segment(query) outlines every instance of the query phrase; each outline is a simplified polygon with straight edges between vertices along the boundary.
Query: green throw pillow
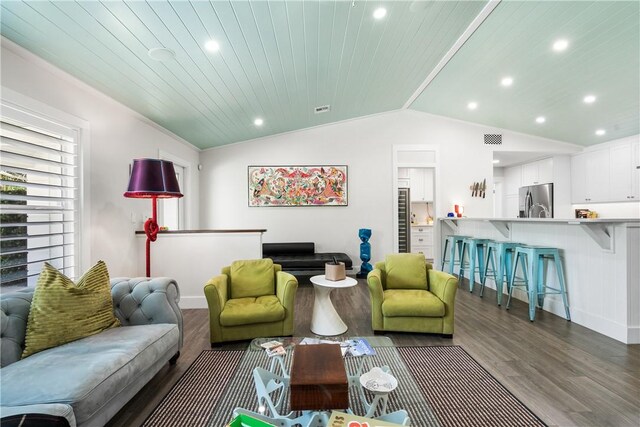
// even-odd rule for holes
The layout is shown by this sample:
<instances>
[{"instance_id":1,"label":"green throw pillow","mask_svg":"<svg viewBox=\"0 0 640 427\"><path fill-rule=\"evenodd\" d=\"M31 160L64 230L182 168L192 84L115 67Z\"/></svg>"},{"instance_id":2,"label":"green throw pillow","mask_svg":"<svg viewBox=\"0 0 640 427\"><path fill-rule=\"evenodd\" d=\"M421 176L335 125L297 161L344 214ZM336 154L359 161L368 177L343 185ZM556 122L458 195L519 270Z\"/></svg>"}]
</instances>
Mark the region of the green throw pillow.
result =
<instances>
[{"instance_id":1,"label":"green throw pillow","mask_svg":"<svg viewBox=\"0 0 640 427\"><path fill-rule=\"evenodd\" d=\"M275 294L274 271L273 261L270 259L260 259L258 260L245 260L233 262L230 269L231 278L231 298L256 297Z\"/></svg>"},{"instance_id":2,"label":"green throw pillow","mask_svg":"<svg viewBox=\"0 0 640 427\"><path fill-rule=\"evenodd\" d=\"M386 289L422 289L427 290L426 262L423 254L416 254L404 253L398 254L387 255L385 259L386 281Z\"/></svg>"},{"instance_id":3,"label":"green throw pillow","mask_svg":"<svg viewBox=\"0 0 640 427\"><path fill-rule=\"evenodd\" d=\"M46 262L35 287L28 318L23 358L46 349L54 347L92 335L109 328L120 326L120 321L114 316L109 277L104 261L100 261L83 275L77 284Z\"/></svg>"}]
</instances>

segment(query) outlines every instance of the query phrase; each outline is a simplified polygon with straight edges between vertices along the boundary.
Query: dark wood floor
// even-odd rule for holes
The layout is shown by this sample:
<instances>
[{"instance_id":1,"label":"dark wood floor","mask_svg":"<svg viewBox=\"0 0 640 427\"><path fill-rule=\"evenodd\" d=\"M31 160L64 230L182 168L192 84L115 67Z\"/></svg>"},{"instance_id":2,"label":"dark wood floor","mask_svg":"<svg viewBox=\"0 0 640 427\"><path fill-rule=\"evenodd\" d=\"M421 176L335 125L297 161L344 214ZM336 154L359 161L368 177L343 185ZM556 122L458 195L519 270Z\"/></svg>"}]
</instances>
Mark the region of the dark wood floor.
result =
<instances>
[{"instance_id":1,"label":"dark wood floor","mask_svg":"<svg viewBox=\"0 0 640 427\"><path fill-rule=\"evenodd\" d=\"M456 315L455 334L453 339L425 335L392 333L387 334L397 345L460 345L549 426L640 426L640 345L626 345L546 312L539 311L535 322L529 322L525 304L517 300L509 312L495 304L495 293L487 290L483 299L461 288L456 299ZM184 348L176 366L166 366L110 421L109 426L139 426L167 393L202 350L210 348L207 310L184 310ZM358 286L333 292L332 298L338 311L349 327L348 335L372 336L368 288L361 279ZM300 285L296 300L295 336L313 336L309 330L313 301L313 288L309 285Z\"/></svg>"}]
</instances>

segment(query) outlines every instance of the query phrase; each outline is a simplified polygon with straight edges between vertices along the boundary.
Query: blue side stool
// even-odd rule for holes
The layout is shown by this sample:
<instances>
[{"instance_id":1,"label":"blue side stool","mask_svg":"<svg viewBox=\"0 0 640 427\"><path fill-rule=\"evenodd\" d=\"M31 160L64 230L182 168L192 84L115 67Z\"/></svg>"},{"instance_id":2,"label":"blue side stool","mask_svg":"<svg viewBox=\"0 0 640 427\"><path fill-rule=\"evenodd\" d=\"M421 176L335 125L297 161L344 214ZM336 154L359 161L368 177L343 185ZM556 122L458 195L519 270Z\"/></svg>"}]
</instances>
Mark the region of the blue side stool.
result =
<instances>
[{"instance_id":1,"label":"blue side stool","mask_svg":"<svg viewBox=\"0 0 640 427\"><path fill-rule=\"evenodd\" d=\"M485 272L485 248L491 240L490 239L472 238L464 238L462 245L462 249L460 259L460 266L458 278L460 282L464 278L464 274L468 269L469 275L469 284L470 292L473 292L475 281L475 273L478 272L479 276L479 282L482 282ZM468 262L465 266L465 259L468 258Z\"/></svg>"},{"instance_id":2,"label":"blue side stool","mask_svg":"<svg viewBox=\"0 0 640 427\"><path fill-rule=\"evenodd\" d=\"M509 308L512 296L513 288L521 285L514 283L514 279L519 262L523 263L521 267L524 272L524 285L528 293L529 305L529 315L530 321L534 321L536 304L540 307L543 307L544 299L545 295L561 294L566 314L566 319L570 321L570 312L568 303L562 262L557 248L521 246L518 246L515 250L513 268L509 288L509 296L507 304L507 309ZM544 280L544 260L552 260L555 264L558 280L559 289L547 285ZM530 278L532 283L528 283Z\"/></svg>"},{"instance_id":3,"label":"blue side stool","mask_svg":"<svg viewBox=\"0 0 640 427\"><path fill-rule=\"evenodd\" d=\"M450 263L448 273L454 275L454 266L459 265L462 253L462 244L465 238L466 240L470 236L448 235L445 241L442 256L441 271L445 271L444 268L446 262ZM447 253L449 253L449 257L447 260ZM457 262L456 259L456 251L457 253Z\"/></svg>"},{"instance_id":4,"label":"blue side stool","mask_svg":"<svg viewBox=\"0 0 640 427\"><path fill-rule=\"evenodd\" d=\"M480 296L483 296L486 280L488 276L493 278L496 285L497 297L497 305L501 305L503 293L503 285L506 279L507 291L510 287L514 252L517 246L523 246L515 242L509 242L489 241L487 247L485 265L485 273L482 278Z\"/></svg>"}]
</instances>

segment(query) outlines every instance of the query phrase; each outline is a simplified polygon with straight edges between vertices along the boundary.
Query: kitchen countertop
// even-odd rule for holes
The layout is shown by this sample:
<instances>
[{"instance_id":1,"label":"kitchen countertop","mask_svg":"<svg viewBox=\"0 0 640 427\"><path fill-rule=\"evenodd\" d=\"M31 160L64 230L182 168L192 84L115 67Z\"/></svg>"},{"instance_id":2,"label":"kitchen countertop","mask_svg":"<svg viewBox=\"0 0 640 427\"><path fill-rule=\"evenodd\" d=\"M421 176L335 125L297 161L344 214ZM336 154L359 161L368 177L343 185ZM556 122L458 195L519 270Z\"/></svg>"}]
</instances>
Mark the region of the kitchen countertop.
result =
<instances>
[{"instance_id":1,"label":"kitchen countertop","mask_svg":"<svg viewBox=\"0 0 640 427\"><path fill-rule=\"evenodd\" d=\"M437 219L444 221L461 221L459 220L471 221L508 222L519 222L542 223L557 223L580 224L607 223L640 223L640 218L597 218L593 219L577 218L568 218L564 219L558 218L479 218L465 217L459 218L443 217Z\"/></svg>"}]
</instances>

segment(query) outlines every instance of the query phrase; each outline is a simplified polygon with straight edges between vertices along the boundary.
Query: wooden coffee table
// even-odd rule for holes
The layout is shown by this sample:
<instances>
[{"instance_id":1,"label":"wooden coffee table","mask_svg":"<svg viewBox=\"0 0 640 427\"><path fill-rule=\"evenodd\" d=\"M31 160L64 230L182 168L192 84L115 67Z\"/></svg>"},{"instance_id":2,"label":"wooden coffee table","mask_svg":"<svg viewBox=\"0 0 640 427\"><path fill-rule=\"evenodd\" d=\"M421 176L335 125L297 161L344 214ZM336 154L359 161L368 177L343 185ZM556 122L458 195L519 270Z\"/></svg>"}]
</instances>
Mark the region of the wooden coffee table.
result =
<instances>
[{"instance_id":1,"label":"wooden coffee table","mask_svg":"<svg viewBox=\"0 0 640 427\"><path fill-rule=\"evenodd\" d=\"M290 378L290 404L291 410L321 410L344 409L349 408L348 379L339 344L315 344L313 345L297 345L294 350Z\"/></svg>"}]
</instances>

